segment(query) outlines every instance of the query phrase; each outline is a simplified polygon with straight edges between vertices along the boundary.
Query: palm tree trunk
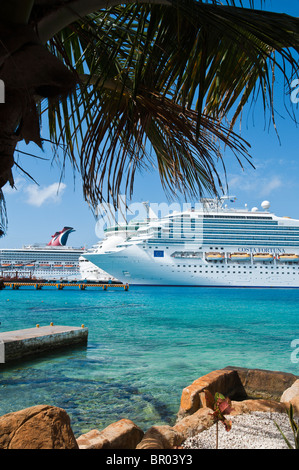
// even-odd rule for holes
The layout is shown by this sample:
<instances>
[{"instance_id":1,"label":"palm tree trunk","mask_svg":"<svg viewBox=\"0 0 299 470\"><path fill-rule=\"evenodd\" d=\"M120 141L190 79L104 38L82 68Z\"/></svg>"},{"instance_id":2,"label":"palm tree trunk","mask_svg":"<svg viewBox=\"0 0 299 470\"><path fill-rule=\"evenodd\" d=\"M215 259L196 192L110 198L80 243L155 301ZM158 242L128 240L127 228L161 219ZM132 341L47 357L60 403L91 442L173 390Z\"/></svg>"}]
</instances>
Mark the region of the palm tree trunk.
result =
<instances>
[{"instance_id":1,"label":"palm tree trunk","mask_svg":"<svg viewBox=\"0 0 299 470\"><path fill-rule=\"evenodd\" d=\"M2 188L8 181L13 188L14 183L12 173L12 168L14 164L14 154L16 146L20 138L17 129L22 115L21 108L21 98L19 95L6 90L5 97L5 104L0 104L0 188Z\"/></svg>"},{"instance_id":2,"label":"palm tree trunk","mask_svg":"<svg viewBox=\"0 0 299 470\"><path fill-rule=\"evenodd\" d=\"M14 164L14 154L17 143L20 139L18 133L18 129L22 114L22 99L17 90L12 91L8 83L4 78L3 69L5 69L5 62L8 58L11 49L14 50L20 46L18 38L14 36L14 39L7 44L5 37L7 33L7 27L4 27L4 34L0 34L1 43L0 52L1 78L5 84L4 101L0 106L0 189L8 182L13 186L12 168ZM0 3L0 14L1 22L10 24L27 25L34 2L34 0L7 0Z\"/></svg>"},{"instance_id":3,"label":"palm tree trunk","mask_svg":"<svg viewBox=\"0 0 299 470\"><path fill-rule=\"evenodd\" d=\"M14 163L14 154L17 143L24 139L26 143L32 141L41 147L39 119L36 104L36 97L48 97L53 99L58 96L63 96L72 90L77 82L75 76L55 57L41 44L31 25L27 24L35 0L3 0L0 5L0 17L2 21L0 31L0 79L4 82L5 88L4 104L0 103L0 190L8 181L13 186L12 168Z\"/></svg>"}]
</instances>

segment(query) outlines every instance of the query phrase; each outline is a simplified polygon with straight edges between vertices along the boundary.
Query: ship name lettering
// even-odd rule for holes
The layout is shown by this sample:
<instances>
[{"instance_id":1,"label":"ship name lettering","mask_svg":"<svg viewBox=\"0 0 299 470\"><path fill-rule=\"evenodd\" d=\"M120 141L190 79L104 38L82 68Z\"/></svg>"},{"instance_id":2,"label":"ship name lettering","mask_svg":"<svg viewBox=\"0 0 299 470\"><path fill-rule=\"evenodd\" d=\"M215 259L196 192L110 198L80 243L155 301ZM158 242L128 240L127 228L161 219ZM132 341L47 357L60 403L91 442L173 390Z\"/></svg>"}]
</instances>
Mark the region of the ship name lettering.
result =
<instances>
[{"instance_id":1,"label":"ship name lettering","mask_svg":"<svg viewBox=\"0 0 299 470\"><path fill-rule=\"evenodd\" d=\"M239 247L238 250L240 252L260 253L285 253L285 249L281 248L274 247L272 248L264 248L260 247L256 248L248 247Z\"/></svg>"}]
</instances>

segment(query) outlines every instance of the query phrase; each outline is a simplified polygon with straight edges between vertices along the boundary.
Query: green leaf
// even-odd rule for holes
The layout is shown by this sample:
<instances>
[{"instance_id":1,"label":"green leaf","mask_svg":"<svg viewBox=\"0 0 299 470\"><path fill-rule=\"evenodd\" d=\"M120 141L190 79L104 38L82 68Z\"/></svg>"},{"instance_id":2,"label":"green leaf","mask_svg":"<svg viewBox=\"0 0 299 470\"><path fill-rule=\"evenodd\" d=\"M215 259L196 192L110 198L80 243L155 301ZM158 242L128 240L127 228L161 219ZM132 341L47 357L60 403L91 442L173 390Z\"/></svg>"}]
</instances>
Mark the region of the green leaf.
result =
<instances>
[{"instance_id":1,"label":"green leaf","mask_svg":"<svg viewBox=\"0 0 299 470\"><path fill-rule=\"evenodd\" d=\"M293 447L289 441L286 437L284 433L282 431L278 424L274 421L275 424L277 428L281 434L289 449L293 449Z\"/></svg>"}]
</instances>

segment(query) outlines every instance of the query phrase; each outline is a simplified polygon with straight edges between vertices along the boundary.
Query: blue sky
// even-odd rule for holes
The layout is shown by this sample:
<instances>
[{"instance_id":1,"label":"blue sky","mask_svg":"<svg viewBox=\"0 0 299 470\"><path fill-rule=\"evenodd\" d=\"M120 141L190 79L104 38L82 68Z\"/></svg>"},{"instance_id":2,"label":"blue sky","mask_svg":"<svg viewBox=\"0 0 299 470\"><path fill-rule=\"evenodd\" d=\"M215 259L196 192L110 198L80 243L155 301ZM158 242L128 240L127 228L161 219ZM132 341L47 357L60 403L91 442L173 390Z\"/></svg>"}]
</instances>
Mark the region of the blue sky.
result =
<instances>
[{"instance_id":1,"label":"blue sky","mask_svg":"<svg viewBox=\"0 0 299 470\"><path fill-rule=\"evenodd\" d=\"M61 172L57 164L51 164L53 153L50 145L46 144L42 153L35 145L26 145L22 143L19 149L47 159L46 161L23 155L19 162L26 171L30 173L39 184L35 184L19 171L15 170L14 174L17 190L12 190L7 185L4 189L8 213L8 231L5 237L0 239L0 247L20 247L24 244L48 242L53 234L67 225L73 227L76 231L70 235L69 244L75 246L91 246L99 241L95 229L96 221L87 204L83 199L80 175L76 175L75 179L71 168L68 168L58 191ZM247 111L243 117L241 133L242 137L250 142L252 159L255 169L245 162L243 171L232 155L225 153L224 158L226 165L230 194L237 197L236 206L243 207L247 203L249 208L260 205L263 200L270 200L271 210L278 215L299 218L299 186L298 182L299 172L299 130L283 108L281 84L277 81L277 110L282 116L277 115L276 119L280 143L272 126L268 129L264 119L261 104L257 105L255 111ZM149 201L157 203L168 202L156 172L144 172L136 177L134 194L131 202ZM266 1L267 9L283 12L299 17L299 0ZM299 121L299 112L294 104L294 111ZM42 132L43 138L48 138L46 128Z\"/></svg>"}]
</instances>

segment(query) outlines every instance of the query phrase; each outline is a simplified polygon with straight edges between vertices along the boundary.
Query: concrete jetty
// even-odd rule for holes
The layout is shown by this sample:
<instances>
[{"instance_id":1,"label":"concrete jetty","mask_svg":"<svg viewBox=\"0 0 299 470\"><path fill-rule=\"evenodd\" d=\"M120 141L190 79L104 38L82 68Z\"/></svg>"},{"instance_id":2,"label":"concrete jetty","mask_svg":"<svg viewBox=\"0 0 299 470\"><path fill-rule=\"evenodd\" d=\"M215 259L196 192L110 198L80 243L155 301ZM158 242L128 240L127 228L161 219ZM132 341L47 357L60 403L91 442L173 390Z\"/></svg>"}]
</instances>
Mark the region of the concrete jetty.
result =
<instances>
[{"instance_id":1,"label":"concrete jetty","mask_svg":"<svg viewBox=\"0 0 299 470\"><path fill-rule=\"evenodd\" d=\"M64 326L51 324L48 326L41 326L37 325L33 328L11 331L0 333L0 364L5 364L9 362L28 358L43 353L52 352L60 348L82 345L87 344L88 334L88 329L83 325L79 327Z\"/></svg>"}]
</instances>

